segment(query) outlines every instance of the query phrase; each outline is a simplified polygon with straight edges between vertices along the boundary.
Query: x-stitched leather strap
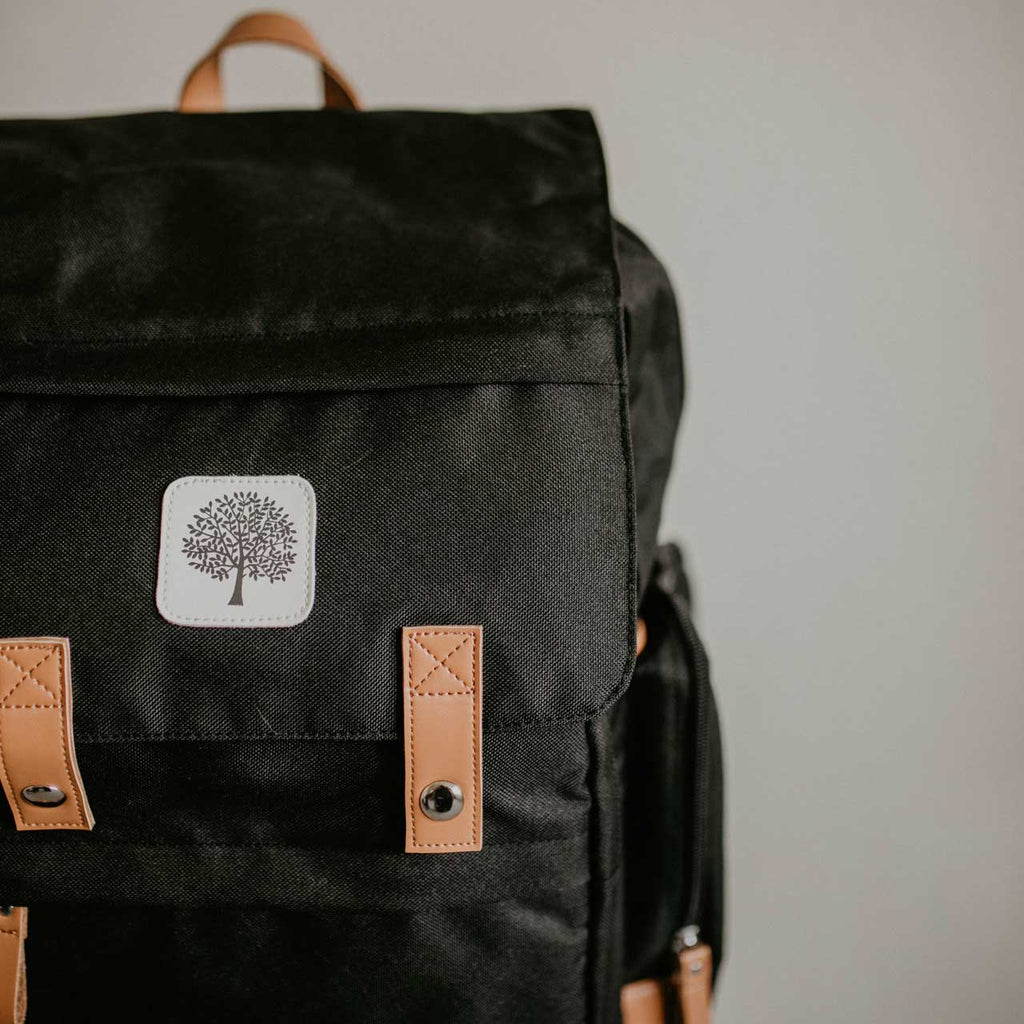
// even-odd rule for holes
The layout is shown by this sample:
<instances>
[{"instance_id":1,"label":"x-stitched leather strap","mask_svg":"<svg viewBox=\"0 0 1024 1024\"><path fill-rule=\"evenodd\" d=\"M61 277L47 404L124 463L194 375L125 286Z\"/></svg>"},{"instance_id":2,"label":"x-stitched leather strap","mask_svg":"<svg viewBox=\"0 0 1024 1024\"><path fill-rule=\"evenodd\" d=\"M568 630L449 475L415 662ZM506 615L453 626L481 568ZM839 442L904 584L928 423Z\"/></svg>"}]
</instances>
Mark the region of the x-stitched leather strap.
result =
<instances>
[{"instance_id":1,"label":"x-stitched leather strap","mask_svg":"<svg viewBox=\"0 0 1024 1024\"><path fill-rule=\"evenodd\" d=\"M0 639L0 776L18 831L53 830L91 830L94 822L78 769L73 736L69 640L65 638ZM50 789L49 802L29 800L33 789Z\"/></svg>"},{"instance_id":2,"label":"x-stitched leather strap","mask_svg":"<svg viewBox=\"0 0 1024 1024\"><path fill-rule=\"evenodd\" d=\"M403 629L403 692L406 768L406 853L441 854L482 849L482 747L481 724L482 686L482 629L478 626L422 626ZM431 819L420 804L423 792L434 783L453 783L460 789L464 802L461 810L448 820Z\"/></svg>"}]
</instances>

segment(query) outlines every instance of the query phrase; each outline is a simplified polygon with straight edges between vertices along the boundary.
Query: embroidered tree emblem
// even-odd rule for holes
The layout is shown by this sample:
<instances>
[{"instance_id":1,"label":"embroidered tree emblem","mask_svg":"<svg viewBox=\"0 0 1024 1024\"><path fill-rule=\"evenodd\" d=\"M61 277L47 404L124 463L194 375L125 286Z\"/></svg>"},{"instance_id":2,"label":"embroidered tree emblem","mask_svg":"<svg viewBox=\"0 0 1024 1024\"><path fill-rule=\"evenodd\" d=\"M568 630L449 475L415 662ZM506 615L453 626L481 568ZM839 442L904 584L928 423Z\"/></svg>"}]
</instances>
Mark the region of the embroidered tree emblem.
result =
<instances>
[{"instance_id":1,"label":"embroidered tree emblem","mask_svg":"<svg viewBox=\"0 0 1024 1024\"><path fill-rule=\"evenodd\" d=\"M243 606L243 580L267 579L272 583L285 580L295 562L296 530L287 512L270 497L261 497L255 492L236 492L214 500L197 512L188 527L189 535L182 540L182 551L192 568L219 581L226 581L234 574L234 588L228 605Z\"/></svg>"}]
</instances>

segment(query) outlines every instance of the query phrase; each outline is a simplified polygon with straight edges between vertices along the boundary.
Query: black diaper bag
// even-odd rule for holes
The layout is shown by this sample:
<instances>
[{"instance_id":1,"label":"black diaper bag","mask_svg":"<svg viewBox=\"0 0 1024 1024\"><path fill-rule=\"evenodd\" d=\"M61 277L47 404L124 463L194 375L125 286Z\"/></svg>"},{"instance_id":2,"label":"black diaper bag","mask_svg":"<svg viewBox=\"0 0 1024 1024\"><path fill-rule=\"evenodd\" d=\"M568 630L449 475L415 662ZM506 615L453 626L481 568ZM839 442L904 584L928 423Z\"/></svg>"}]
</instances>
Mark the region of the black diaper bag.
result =
<instances>
[{"instance_id":1,"label":"black diaper bag","mask_svg":"<svg viewBox=\"0 0 1024 1024\"><path fill-rule=\"evenodd\" d=\"M357 110L353 91L296 21L264 13L239 21L188 77L179 111L90 118L0 121L0 776L11 812L0 823L0 1021L71 1022L421 1022L425 1024L704 1021L722 950L722 784L717 714L679 550L658 544L659 517L683 399L679 319L667 275L642 240L612 219L601 145L591 115L578 109L485 114ZM223 113L217 60L224 45L267 39L312 52L323 66L324 110Z\"/></svg>"}]
</instances>

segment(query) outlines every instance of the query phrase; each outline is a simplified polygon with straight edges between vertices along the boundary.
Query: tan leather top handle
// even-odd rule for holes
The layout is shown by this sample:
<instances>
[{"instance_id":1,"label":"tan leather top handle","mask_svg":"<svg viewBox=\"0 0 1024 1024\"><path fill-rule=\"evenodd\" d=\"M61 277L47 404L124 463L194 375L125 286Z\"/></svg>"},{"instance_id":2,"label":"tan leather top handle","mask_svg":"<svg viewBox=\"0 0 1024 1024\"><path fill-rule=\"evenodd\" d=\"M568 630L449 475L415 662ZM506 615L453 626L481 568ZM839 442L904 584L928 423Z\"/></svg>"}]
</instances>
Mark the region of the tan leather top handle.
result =
<instances>
[{"instance_id":1,"label":"tan leather top handle","mask_svg":"<svg viewBox=\"0 0 1024 1024\"><path fill-rule=\"evenodd\" d=\"M288 46L310 55L321 64L324 90L324 107L355 111L359 106L355 93L342 74L330 61L311 32L300 21L286 14L274 12L256 12L244 16L237 20L190 72L182 88L178 110L183 113L221 112L224 105L220 74L220 54L226 47L242 43L267 42Z\"/></svg>"}]
</instances>

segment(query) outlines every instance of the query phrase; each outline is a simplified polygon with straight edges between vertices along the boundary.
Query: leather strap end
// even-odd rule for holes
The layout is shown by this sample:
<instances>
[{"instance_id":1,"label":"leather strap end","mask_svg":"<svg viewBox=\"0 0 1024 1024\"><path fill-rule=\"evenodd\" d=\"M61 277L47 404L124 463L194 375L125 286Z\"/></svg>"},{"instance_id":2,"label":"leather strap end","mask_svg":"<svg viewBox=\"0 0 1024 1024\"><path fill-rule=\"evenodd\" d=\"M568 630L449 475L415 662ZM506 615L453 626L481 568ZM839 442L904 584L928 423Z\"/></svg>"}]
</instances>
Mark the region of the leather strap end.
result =
<instances>
[{"instance_id":1,"label":"leather strap end","mask_svg":"<svg viewBox=\"0 0 1024 1024\"><path fill-rule=\"evenodd\" d=\"M23 1024L26 1018L27 1006L27 995L25 945L28 911L26 907L10 907L0 909L0 1024Z\"/></svg>"},{"instance_id":2,"label":"leather strap end","mask_svg":"<svg viewBox=\"0 0 1024 1024\"><path fill-rule=\"evenodd\" d=\"M0 776L18 831L93 829L94 822L78 767L74 744L69 640L62 638L0 639Z\"/></svg>"},{"instance_id":3,"label":"leather strap end","mask_svg":"<svg viewBox=\"0 0 1024 1024\"><path fill-rule=\"evenodd\" d=\"M640 980L624 985L620 991L620 1010L623 1024L665 1024L670 1020L669 1013L670 1001L668 987L664 981L650 978Z\"/></svg>"},{"instance_id":4,"label":"leather strap end","mask_svg":"<svg viewBox=\"0 0 1024 1024\"><path fill-rule=\"evenodd\" d=\"M713 965L710 946L702 943L682 950L677 956L677 967L669 980L650 978L629 983L620 989L620 1005L623 1024L712 1024L711 1002Z\"/></svg>"},{"instance_id":5,"label":"leather strap end","mask_svg":"<svg viewBox=\"0 0 1024 1024\"><path fill-rule=\"evenodd\" d=\"M683 949L678 955L678 967L671 980L672 985L675 990L683 1024L712 1024L711 1002L712 990L712 954L710 946L705 943L701 943L695 946Z\"/></svg>"}]
</instances>

